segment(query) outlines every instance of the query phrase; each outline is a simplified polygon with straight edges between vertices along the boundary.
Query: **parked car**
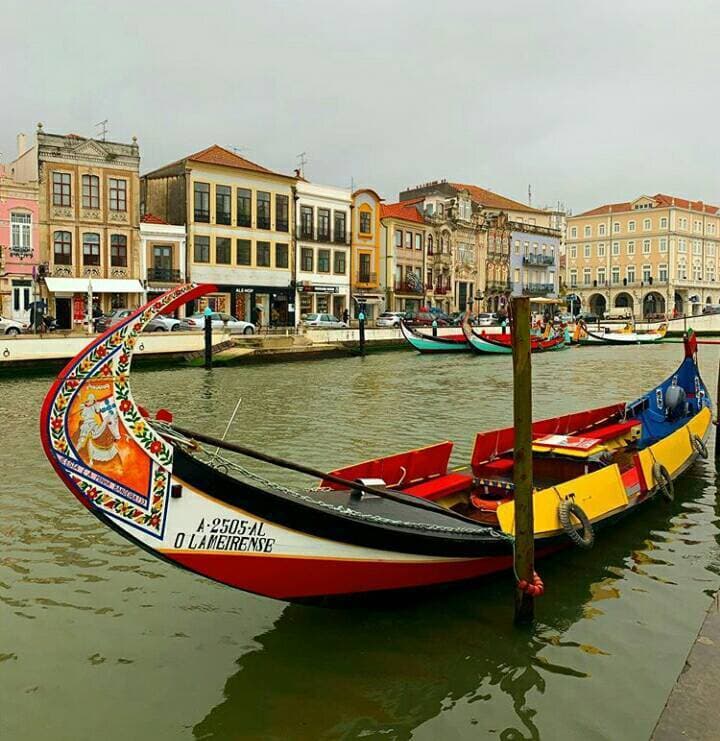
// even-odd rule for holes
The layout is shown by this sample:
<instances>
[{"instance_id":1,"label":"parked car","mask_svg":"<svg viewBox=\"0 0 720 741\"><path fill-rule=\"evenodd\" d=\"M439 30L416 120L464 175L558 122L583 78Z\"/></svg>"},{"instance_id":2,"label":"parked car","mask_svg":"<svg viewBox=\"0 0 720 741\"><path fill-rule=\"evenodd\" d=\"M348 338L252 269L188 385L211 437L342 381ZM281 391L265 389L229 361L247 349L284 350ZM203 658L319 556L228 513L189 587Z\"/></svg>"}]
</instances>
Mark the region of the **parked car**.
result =
<instances>
[{"instance_id":1,"label":"parked car","mask_svg":"<svg viewBox=\"0 0 720 741\"><path fill-rule=\"evenodd\" d=\"M560 322L564 324L572 323L576 320L572 314L565 312L567 313L558 313L555 317L556 321Z\"/></svg>"},{"instance_id":2,"label":"parked car","mask_svg":"<svg viewBox=\"0 0 720 741\"><path fill-rule=\"evenodd\" d=\"M17 335L27 331L27 325L13 319L6 317L0 316L0 334L7 335Z\"/></svg>"},{"instance_id":3,"label":"parked car","mask_svg":"<svg viewBox=\"0 0 720 741\"><path fill-rule=\"evenodd\" d=\"M397 327L400 325L400 321L404 318L406 312L382 312L376 321L376 327Z\"/></svg>"},{"instance_id":4,"label":"parked car","mask_svg":"<svg viewBox=\"0 0 720 741\"><path fill-rule=\"evenodd\" d=\"M134 312L137 309L130 308L116 309L112 314L104 315L98 317L93 320L93 327L96 332L103 332L109 328L117 324Z\"/></svg>"},{"instance_id":5,"label":"parked car","mask_svg":"<svg viewBox=\"0 0 720 741\"><path fill-rule=\"evenodd\" d=\"M479 313L475 320L474 325L480 327L495 326L499 324L499 322L497 314L493 312L494 313Z\"/></svg>"},{"instance_id":6,"label":"parked car","mask_svg":"<svg viewBox=\"0 0 720 741\"><path fill-rule=\"evenodd\" d=\"M346 328L348 325L334 316L329 314L320 314L315 313L311 314L307 314L302 321L303 326L317 328Z\"/></svg>"},{"instance_id":7,"label":"parked car","mask_svg":"<svg viewBox=\"0 0 720 741\"><path fill-rule=\"evenodd\" d=\"M232 334L241 334L250 335L255 333L255 327L252 323L240 320L229 314L218 312L212 312L211 317L213 330L227 330ZM179 328L185 330L203 330L205 326L205 317L204 312L197 312L192 315L179 321Z\"/></svg>"},{"instance_id":8,"label":"parked car","mask_svg":"<svg viewBox=\"0 0 720 741\"><path fill-rule=\"evenodd\" d=\"M178 331L181 327L180 320L170 316L158 315L151 320L146 326L144 330L146 332L152 332L161 331L165 332L170 331Z\"/></svg>"},{"instance_id":9,"label":"parked car","mask_svg":"<svg viewBox=\"0 0 720 741\"><path fill-rule=\"evenodd\" d=\"M586 322L599 322L599 316L591 312L586 312L580 314L578 318Z\"/></svg>"},{"instance_id":10,"label":"parked car","mask_svg":"<svg viewBox=\"0 0 720 741\"><path fill-rule=\"evenodd\" d=\"M716 304L712 304L703 306L703 314L705 315L720 314L720 305Z\"/></svg>"},{"instance_id":11,"label":"parked car","mask_svg":"<svg viewBox=\"0 0 720 741\"><path fill-rule=\"evenodd\" d=\"M604 313L604 318L608 320L629 320L633 318L632 310L628 307L616 307L609 310Z\"/></svg>"},{"instance_id":12,"label":"parked car","mask_svg":"<svg viewBox=\"0 0 720 741\"><path fill-rule=\"evenodd\" d=\"M422 311L415 313L407 313L405 317L406 324L417 326L432 326L433 321L437 321L437 325L442 327L449 326L453 321L446 315Z\"/></svg>"}]
</instances>

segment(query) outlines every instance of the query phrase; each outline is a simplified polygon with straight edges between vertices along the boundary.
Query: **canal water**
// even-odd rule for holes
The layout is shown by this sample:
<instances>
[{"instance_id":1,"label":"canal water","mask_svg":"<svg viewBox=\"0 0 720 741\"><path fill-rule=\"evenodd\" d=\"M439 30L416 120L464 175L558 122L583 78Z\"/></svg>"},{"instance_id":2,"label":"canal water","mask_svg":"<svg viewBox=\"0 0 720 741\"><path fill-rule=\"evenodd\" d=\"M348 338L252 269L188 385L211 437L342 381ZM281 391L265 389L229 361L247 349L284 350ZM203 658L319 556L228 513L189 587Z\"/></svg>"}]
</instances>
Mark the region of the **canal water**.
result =
<instances>
[{"instance_id":1,"label":"canal water","mask_svg":"<svg viewBox=\"0 0 720 741\"><path fill-rule=\"evenodd\" d=\"M654 503L600 537L592 551L568 550L538 564L548 590L538 603L534 629L512 628L513 583L506 575L461 588L347 609L289 605L234 591L162 563L120 538L87 514L61 484L42 455L37 432L38 411L50 378L0 380L0 737L4 739L385 739L648 739L720 580L718 510L713 463L697 463L677 485L674 504ZM221 434L239 397L243 402L229 438L324 468L449 438L456 441L454 463L467 461L475 431L508 424L511 419L511 364L509 358L421 357L409 351L349 359L204 370L137 371L133 376L134 396L149 408L170 407L182 425ZM633 398L671 372L682 357L681 344L653 347L573 349L534 358L534 405L537 418ZM714 389L719 348L704 345L700 353L705 380Z\"/></svg>"}]
</instances>

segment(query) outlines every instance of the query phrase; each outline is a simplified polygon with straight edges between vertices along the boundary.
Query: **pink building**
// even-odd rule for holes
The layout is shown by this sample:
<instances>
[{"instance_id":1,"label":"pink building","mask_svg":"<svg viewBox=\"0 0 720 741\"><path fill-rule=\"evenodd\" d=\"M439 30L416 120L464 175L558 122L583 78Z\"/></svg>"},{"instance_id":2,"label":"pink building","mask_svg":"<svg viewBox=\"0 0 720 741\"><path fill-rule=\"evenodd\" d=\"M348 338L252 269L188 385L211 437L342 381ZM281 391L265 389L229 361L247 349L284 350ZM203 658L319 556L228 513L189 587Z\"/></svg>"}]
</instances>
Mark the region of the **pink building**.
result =
<instances>
[{"instance_id":1,"label":"pink building","mask_svg":"<svg viewBox=\"0 0 720 741\"><path fill-rule=\"evenodd\" d=\"M38 182L23 182L15 179L13 172L0 164L0 314L25 322L29 319L29 306L34 299L37 286L33 280L33 271L37 268L39 261L38 220Z\"/></svg>"}]
</instances>

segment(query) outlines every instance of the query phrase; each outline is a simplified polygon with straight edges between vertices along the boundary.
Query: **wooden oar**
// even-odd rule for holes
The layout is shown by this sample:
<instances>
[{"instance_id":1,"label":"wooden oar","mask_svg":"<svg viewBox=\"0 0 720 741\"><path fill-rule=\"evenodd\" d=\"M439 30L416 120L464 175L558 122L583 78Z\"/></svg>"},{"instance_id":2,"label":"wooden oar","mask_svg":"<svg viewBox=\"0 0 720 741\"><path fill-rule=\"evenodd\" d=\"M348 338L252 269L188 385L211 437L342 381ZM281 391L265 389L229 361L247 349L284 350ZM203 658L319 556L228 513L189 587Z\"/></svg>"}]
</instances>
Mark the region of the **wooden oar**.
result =
<instances>
[{"instance_id":1,"label":"wooden oar","mask_svg":"<svg viewBox=\"0 0 720 741\"><path fill-rule=\"evenodd\" d=\"M427 500L412 496L396 490L382 489L362 484L301 464L285 460L238 444L225 441L215 437L190 430L170 424L171 429L191 439L262 461L290 470L334 483L350 490L362 491L371 494L403 504L440 514L478 526L477 522L465 516Z\"/></svg>"}]
</instances>

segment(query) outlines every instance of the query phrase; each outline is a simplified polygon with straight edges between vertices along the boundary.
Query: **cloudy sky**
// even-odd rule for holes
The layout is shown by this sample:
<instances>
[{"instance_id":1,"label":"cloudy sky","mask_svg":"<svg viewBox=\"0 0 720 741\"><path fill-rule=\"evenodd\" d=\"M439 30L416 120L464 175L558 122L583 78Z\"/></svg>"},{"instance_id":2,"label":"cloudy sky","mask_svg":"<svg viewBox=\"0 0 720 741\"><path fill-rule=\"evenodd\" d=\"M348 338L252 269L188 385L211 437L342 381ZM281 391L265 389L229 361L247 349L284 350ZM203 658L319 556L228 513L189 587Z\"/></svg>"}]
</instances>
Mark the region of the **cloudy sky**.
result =
<instances>
[{"instance_id":1,"label":"cloudy sky","mask_svg":"<svg viewBox=\"0 0 720 741\"><path fill-rule=\"evenodd\" d=\"M534 205L564 203L577 212L601 203L659 191L720 203L718 160L720 53L716 45L720 23L716 3L705 0L609 2L438 0L301 0L290 2L125 0L120 3L2 0L0 7L1 100L0 161L13 159L17 131L32 133L40 120L47 131L96 135L95 122L109 119L109 139L124 141L139 137L143 172L215 143L241 148L243 156L284 172L294 169L299 152L307 152L306 176L318 182L373 187L390 200L404 187L438 178L474 183L525 201L531 183Z\"/></svg>"}]
</instances>

